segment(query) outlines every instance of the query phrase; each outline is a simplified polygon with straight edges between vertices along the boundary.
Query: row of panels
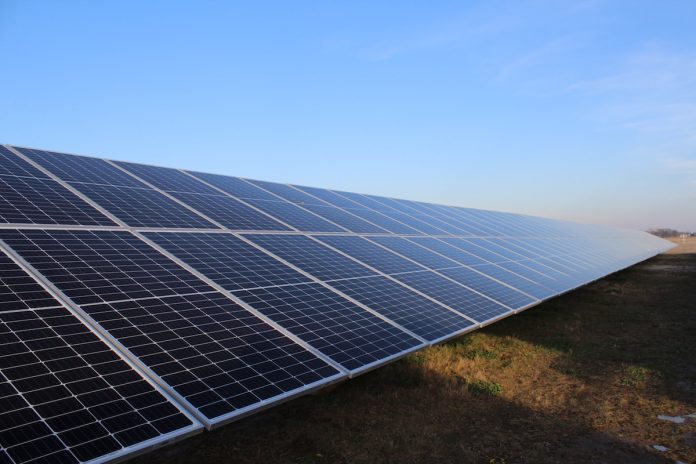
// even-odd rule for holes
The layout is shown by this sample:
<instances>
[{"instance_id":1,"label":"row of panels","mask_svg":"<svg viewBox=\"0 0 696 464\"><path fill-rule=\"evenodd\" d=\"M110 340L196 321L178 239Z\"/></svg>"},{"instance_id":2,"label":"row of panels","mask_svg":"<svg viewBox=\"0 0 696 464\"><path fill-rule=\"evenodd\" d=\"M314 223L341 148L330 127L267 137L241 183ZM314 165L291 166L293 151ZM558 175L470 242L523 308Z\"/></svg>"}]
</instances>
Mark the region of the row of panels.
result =
<instances>
[{"instance_id":1,"label":"row of panels","mask_svg":"<svg viewBox=\"0 0 696 464\"><path fill-rule=\"evenodd\" d=\"M26 224L103 226L124 225L131 227L218 229L268 231L291 231L339 233L464 236L573 236L606 235L623 236L626 232L510 214L460 208L299 186L294 186L121 162L112 162L104 160L24 148L0 146L0 221L10 224ZM87 203L83 198L109 214L110 218Z\"/></svg>"}]
</instances>

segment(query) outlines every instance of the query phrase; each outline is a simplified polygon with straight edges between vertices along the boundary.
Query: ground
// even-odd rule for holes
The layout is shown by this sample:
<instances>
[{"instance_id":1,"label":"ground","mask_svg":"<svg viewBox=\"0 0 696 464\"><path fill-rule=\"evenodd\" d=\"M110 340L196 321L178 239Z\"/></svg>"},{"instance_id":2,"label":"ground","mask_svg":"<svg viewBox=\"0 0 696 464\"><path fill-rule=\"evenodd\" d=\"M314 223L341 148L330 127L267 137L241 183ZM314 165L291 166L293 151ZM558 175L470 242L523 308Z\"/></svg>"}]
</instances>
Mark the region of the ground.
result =
<instances>
[{"instance_id":1,"label":"ground","mask_svg":"<svg viewBox=\"0 0 696 464\"><path fill-rule=\"evenodd\" d=\"M696 419L685 416L696 413L696 237L672 253L660 256L463 337L413 355L317 395L300 398L257 415L141 457L139 464L182 463L474 463L696 462ZM682 424L659 419L657 415L684 416ZM653 445L665 446L668 450L660 452Z\"/></svg>"}]
</instances>

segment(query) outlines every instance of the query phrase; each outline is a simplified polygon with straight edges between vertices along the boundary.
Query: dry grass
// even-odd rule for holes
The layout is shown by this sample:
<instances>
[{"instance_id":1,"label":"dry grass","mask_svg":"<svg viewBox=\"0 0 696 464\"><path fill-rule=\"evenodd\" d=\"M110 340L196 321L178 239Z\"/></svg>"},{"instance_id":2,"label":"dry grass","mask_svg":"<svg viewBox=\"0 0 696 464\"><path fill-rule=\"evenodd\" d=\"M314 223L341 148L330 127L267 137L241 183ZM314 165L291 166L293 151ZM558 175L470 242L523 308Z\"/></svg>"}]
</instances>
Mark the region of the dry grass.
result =
<instances>
[{"instance_id":1,"label":"dry grass","mask_svg":"<svg viewBox=\"0 0 696 464\"><path fill-rule=\"evenodd\" d=\"M668 239L678 245L677 247L667 252L669 254L677 254L692 253L696 253L696 237L689 237L685 239L678 238Z\"/></svg>"},{"instance_id":2,"label":"dry grass","mask_svg":"<svg viewBox=\"0 0 696 464\"><path fill-rule=\"evenodd\" d=\"M696 254L673 254L661 256L454 341L424 351L346 383L326 394L301 398L258 415L141 458L141 463L398 463L421 462L451 463L586 462L696 462L696 418L677 424L657 419L658 414L681 415L696 413L696 367L694 345L696 329ZM659 453L651 445L665 445L670 451Z\"/></svg>"}]
</instances>

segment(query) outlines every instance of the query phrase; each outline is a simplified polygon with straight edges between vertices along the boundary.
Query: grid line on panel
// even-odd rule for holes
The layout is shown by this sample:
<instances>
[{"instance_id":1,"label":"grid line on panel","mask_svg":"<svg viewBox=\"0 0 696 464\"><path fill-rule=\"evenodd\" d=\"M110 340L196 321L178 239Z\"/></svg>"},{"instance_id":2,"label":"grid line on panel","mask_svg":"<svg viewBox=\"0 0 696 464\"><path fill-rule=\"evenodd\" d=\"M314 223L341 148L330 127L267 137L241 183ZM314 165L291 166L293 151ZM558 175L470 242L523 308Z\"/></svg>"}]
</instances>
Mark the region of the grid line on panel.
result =
<instances>
[{"instance_id":1,"label":"grid line on panel","mask_svg":"<svg viewBox=\"0 0 696 464\"><path fill-rule=\"evenodd\" d=\"M421 342L399 329L358 306L340 295L318 283L296 285L239 291L233 293L240 299L288 330L350 371L354 371L421 346Z\"/></svg>"},{"instance_id":2,"label":"grid line on panel","mask_svg":"<svg viewBox=\"0 0 696 464\"><path fill-rule=\"evenodd\" d=\"M345 294L430 342L453 334L473 326L472 322L436 303L383 276L373 276L331 282L330 285Z\"/></svg>"},{"instance_id":3,"label":"grid line on panel","mask_svg":"<svg viewBox=\"0 0 696 464\"><path fill-rule=\"evenodd\" d=\"M303 235L277 235L243 234L244 237L264 249L317 278L324 281L373 275L377 275L373 271L325 246Z\"/></svg>"},{"instance_id":4,"label":"grid line on panel","mask_svg":"<svg viewBox=\"0 0 696 464\"><path fill-rule=\"evenodd\" d=\"M481 323L512 311L496 301L448 279L432 271L423 271L396 275L392 277L470 318Z\"/></svg>"}]
</instances>

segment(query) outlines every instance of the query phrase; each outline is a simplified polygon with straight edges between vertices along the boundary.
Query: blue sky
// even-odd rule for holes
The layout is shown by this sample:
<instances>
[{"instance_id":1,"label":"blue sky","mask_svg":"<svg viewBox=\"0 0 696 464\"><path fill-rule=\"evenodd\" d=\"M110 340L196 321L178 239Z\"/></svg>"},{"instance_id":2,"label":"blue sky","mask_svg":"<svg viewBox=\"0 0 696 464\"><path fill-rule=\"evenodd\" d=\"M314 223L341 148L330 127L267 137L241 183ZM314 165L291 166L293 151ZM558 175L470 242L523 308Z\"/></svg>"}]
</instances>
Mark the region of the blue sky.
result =
<instances>
[{"instance_id":1,"label":"blue sky","mask_svg":"<svg viewBox=\"0 0 696 464\"><path fill-rule=\"evenodd\" d=\"M356 2L69 1L0 0L0 52L4 66L0 78L0 142L262 179L638 228L667 227L696 230L696 1L606 1Z\"/></svg>"}]
</instances>

